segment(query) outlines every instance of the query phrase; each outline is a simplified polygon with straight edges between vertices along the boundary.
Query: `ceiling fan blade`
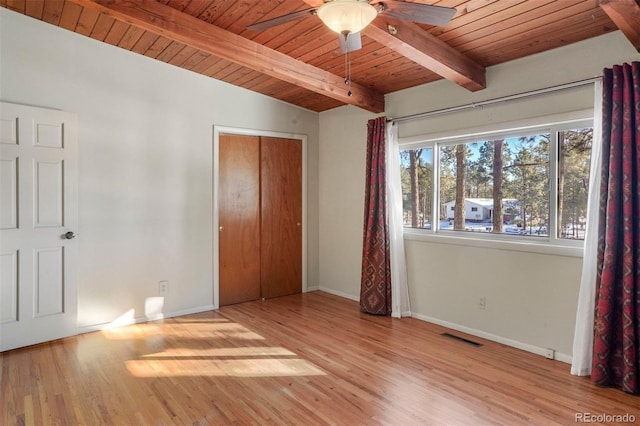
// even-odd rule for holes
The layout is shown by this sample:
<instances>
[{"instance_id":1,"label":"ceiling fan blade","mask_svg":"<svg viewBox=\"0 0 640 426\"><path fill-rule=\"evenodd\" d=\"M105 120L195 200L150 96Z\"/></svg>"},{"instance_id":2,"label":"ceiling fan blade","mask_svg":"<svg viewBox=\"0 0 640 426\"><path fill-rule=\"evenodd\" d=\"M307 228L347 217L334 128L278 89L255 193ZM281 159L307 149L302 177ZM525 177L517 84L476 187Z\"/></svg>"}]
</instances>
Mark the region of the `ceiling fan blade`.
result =
<instances>
[{"instance_id":1,"label":"ceiling fan blade","mask_svg":"<svg viewBox=\"0 0 640 426\"><path fill-rule=\"evenodd\" d=\"M362 48L361 36L360 32L356 33L349 33L345 39L345 35L338 35L340 44L340 49L342 53L346 53L358 50Z\"/></svg>"},{"instance_id":2,"label":"ceiling fan blade","mask_svg":"<svg viewBox=\"0 0 640 426\"><path fill-rule=\"evenodd\" d=\"M294 12L274 18L255 23L246 28L255 31L261 31L267 29L290 22L300 19L315 15L317 8L311 8L307 9Z\"/></svg>"},{"instance_id":3,"label":"ceiling fan blade","mask_svg":"<svg viewBox=\"0 0 640 426\"><path fill-rule=\"evenodd\" d=\"M456 8L452 8L437 6L420 4L401 1L385 0L380 2L384 7L382 13L389 17L420 23L437 26L443 26L447 25L456 12Z\"/></svg>"}]
</instances>

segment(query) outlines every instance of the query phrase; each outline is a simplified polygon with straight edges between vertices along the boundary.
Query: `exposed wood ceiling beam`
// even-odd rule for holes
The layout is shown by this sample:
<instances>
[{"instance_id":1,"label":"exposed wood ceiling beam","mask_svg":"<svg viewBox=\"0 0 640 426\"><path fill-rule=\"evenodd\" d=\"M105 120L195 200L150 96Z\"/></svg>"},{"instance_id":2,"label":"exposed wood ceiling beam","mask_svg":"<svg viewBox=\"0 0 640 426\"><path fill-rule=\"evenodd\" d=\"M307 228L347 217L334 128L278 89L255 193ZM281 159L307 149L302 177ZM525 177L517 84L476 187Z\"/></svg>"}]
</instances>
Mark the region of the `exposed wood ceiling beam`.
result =
<instances>
[{"instance_id":1,"label":"exposed wood ceiling beam","mask_svg":"<svg viewBox=\"0 0 640 426\"><path fill-rule=\"evenodd\" d=\"M321 0L303 0L305 3L312 7L319 7L323 5L325 1Z\"/></svg>"},{"instance_id":2,"label":"exposed wood ceiling beam","mask_svg":"<svg viewBox=\"0 0 640 426\"><path fill-rule=\"evenodd\" d=\"M153 0L132 1L122 0L67 0L87 8L96 9L107 15L156 34L161 35L199 50L329 97L377 113L384 111L384 95L352 82L350 88L352 95L348 95L343 78L303 62L208 23Z\"/></svg>"},{"instance_id":3,"label":"exposed wood ceiling beam","mask_svg":"<svg viewBox=\"0 0 640 426\"><path fill-rule=\"evenodd\" d=\"M630 41L638 52L640 52L640 3L636 0L600 0L599 5L609 17Z\"/></svg>"},{"instance_id":4,"label":"exposed wood ceiling beam","mask_svg":"<svg viewBox=\"0 0 640 426\"><path fill-rule=\"evenodd\" d=\"M411 22L388 19L383 16L379 16L362 32L367 36L426 68L455 83L471 91L477 91L486 88L485 71L484 67L449 46L444 42L423 30L417 25ZM394 30L394 34L390 33L389 28L390 24Z\"/></svg>"},{"instance_id":5,"label":"exposed wood ceiling beam","mask_svg":"<svg viewBox=\"0 0 640 426\"><path fill-rule=\"evenodd\" d=\"M422 66L455 83L471 91L477 91L486 88L485 68L448 45L436 37L423 30L414 23L385 18L384 15L379 15L362 33ZM303 0L309 6L318 7L325 3L321 0ZM396 32L393 36L389 33L388 25L394 25Z\"/></svg>"}]
</instances>

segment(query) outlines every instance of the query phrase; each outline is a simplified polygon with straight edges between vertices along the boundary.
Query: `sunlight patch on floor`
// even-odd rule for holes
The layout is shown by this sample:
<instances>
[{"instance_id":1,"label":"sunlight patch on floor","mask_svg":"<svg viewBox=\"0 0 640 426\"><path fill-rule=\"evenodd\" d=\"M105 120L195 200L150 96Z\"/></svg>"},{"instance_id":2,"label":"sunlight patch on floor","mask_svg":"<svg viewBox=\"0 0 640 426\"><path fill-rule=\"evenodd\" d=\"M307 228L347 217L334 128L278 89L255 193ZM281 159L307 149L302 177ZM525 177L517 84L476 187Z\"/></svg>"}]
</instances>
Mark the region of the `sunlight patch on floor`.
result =
<instances>
[{"instance_id":1,"label":"sunlight patch on floor","mask_svg":"<svg viewBox=\"0 0 640 426\"><path fill-rule=\"evenodd\" d=\"M310 362L299 357L295 352L280 346L255 345L256 343L266 341L264 337L237 323L221 318L184 318L130 325L118 328L117 324L125 324L133 319L133 309L114 322L113 326L102 331L103 335L110 340L135 341L138 354L135 358L123 362L131 375L138 378L178 377L289 377L326 375L325 372Z\"/></svg>"},{"instance_id":2,"label":"sunlight patch on floor","mask_svg":"<svg viewBox=\"0 0 640 426\"><path fill-rule=\"evenodd\" d=\"M202 377L275 377L312 376L327 375L322 370L305 360L297 358L254 358L250 359L200 360L186 359L148 360L131 360L126 362L126 367L133 376L140 378L175 377L197 376Z\"/></svg>"},{"instance_id":3,"label":"sunlight patch on floor","mask_svg":"<svg viewBox=\"0 0 640 426\"><path fill-rule=\"evenodd\" d=\"M178 340L183 338L190 339L230 339L246 341L265 340L262 336L238 324L225 320L216 319L206 320L182 321L177 324L158 322L149 322L137 324L134 317L134 310L132 309L115 320L102 330L102 334L110 340L123 340L144 338L155 333Z\"/></svg>"},{"instance_id":4,"label":"sunlight patch on floor","mask_svg":"<svg viewBox=\"0 0 640 426\"><path fill-rule=\"evenodd\" d=\"M190 357L194 358L199 357L243 357L250 356L254 357L279 356L295 356L297 355L293 352L281 347L235 347L213 348L197 349L175 348L171 348L161 352L141 356L144 359L160 359L167 358Z\"/></svg>"}]
</instances>

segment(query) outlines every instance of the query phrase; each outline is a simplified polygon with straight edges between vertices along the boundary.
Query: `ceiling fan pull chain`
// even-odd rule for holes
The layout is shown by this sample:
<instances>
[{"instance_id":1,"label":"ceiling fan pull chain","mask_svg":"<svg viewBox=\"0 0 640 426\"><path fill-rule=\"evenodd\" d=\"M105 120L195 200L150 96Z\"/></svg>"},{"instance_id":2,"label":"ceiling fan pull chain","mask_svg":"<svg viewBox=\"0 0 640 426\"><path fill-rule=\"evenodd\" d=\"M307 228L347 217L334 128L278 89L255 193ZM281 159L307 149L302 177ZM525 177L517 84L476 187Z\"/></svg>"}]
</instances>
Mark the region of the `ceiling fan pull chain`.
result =
<instances>
[{"instance_id":1,"label":"ceiling fan pull chain","mask_svg":"<svg viewBox=\"0 0 640 426\"><path fill-rule=\"evenodd\" d=\"M346 86L349 82L348 65L348 60L347 58L348 52L345 52L344 55L344 71L345 75L344 82Z\"/></svg>"},{"instance_id":2,"label":"ceiling fan pull chain","mask_svg":"<svg viewBox=\"0 0 640 426\"><path fill-rule=\"evenodd\" d=\"M345 72L346 76L345 78L345 82L348 86L348 90L347 94L349 97L352 96L351 85L351 67L350 52L348 49L345 53ZM349 35L345 35L345 40L348 36Z\"/></svg>"},{"instance_id":3,"label":"ceiling fan pull chain","mask_svg":"<svg viewBox=\"0 0 640 426\"><path fill-rule=\"evenodd\" d=\"M350 96L352 95L351 88L351 63L350 56L349 57L349 87L348 96ZM350 55L350 51L349 54Z\"/></svg>"}]
</instances>

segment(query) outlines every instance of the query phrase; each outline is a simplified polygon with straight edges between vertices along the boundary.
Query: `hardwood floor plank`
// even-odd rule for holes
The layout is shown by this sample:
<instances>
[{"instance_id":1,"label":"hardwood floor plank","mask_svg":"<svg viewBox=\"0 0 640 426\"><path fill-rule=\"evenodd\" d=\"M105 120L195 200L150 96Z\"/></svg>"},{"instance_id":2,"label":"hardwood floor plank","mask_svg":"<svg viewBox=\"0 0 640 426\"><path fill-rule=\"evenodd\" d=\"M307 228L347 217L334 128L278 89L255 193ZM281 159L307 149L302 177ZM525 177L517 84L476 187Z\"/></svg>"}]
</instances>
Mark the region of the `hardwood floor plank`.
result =
<instances>
[{"instance_id":1,"label":"hardwood floor plank","mask_svg":"<svg viewBox=\"0 0 640 426\"><path fill-rule=\"evenodd\" d=\"M0 354L0 425L106 424L131 425L162 424L225 425L229 424L360 425L407 425L440 424L473 425L574 424L576 413L629 414L640 420L638 398L617 390L599 387L584 378L569 375L569 365L410 318L397 319L360 314L358 303L321 292L316 292L228 306L214 311L90 333ZM440 335L445 331L483 344L479 348Z\"/></svg>"}]
</instances>

